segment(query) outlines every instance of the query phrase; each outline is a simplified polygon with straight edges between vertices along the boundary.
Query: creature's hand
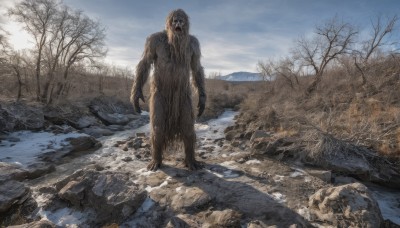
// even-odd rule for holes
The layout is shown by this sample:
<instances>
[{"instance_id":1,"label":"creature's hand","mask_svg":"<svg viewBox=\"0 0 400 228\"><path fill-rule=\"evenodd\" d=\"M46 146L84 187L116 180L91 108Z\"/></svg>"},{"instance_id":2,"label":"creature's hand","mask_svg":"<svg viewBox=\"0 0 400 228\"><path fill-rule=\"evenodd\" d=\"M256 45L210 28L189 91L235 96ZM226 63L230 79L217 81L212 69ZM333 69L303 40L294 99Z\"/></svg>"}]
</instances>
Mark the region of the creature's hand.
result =
<instances>
[{"instance_id":1,"label":"creature's hand","mask_svg":"<svg viewBox=\"0 0 400 228\"><path fill-rule=\"evenodd\" d=\"M204 111L205 107L206 100L206 96L205 95L201 95L199 96L198 109L198 117L200 117Z\"/></svg>"},{"instance_id":2,"label":"creature's hand","mask_svg":"<svg viewBox=\"0 0 400 228\"><path fill-rule=\"evenodd\" d=\"M140 99L144 102L145 102L143 94L141 90L138 90L134 96L134 108L137 113L141 113L141 110L139 104L139 99Z\"/></svg>"}]
</instances>

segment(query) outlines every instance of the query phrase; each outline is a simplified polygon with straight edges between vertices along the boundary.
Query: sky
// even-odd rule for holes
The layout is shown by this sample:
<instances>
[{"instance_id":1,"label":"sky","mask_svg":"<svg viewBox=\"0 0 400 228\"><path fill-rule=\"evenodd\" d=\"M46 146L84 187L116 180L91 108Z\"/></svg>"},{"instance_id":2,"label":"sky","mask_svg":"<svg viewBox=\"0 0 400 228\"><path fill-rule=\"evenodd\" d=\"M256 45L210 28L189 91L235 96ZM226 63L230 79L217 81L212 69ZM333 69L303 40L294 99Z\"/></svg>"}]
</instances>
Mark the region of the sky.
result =
<instances>
[{"instance_id":1,"label":"sky","mask_svg":"<svg viewBox=\"0 0 400 228\"><path fill-rule=\"evenodd\" d=\"M400 0L261 0L146 0L64 0L63 3L75 9L80 9L93 19L98 20L107 28L107 34L106 43L108 47L108 54L105 61L123 67L135 68L141 57L147 36L164 29L166 16L173 9L181 8L189 15L191 24L190 33L200 40L202 55L202 63L207 75L216 72L225 75L233 72L242 71L257 72L257 62L271 58L276 59L286 56L295 45L295 40L302 36L311 36L316 25L336 16L355 25L363 31L369 27L371 19L379 15L388 16L400 13ZM0 0L0 24L11 33L10 41L16 49L26 48L32 46L29 36L23 31L21 26L4 16L7 8L13 5L17 1L11 0Z\"/></svg>"}]
</instances>

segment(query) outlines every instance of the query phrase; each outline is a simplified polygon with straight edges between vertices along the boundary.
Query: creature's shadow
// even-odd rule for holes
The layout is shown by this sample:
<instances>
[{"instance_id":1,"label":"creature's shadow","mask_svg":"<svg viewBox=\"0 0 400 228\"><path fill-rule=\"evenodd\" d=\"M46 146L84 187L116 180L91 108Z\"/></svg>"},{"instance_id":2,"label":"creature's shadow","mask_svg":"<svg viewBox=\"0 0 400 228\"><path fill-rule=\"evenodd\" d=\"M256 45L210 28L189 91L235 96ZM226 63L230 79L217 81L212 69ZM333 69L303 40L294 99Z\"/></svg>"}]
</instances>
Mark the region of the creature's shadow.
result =
<instances>
[{"instance_id":1,"label":"creature's shadow","mask_svg":"<svg viewBox=\"0 0 400 228\"><path fill-rule=\"evenodd\" d=\"M262 192L249 184L255 180L251 178L247 183L234 180L243 174L241 171L227 168L223 166L215 164L204 164L203 169L195 171L189 171L185 169L174 167L167 165L162 166L161 171L165 173L172 178L186 186L191 186L200 188L213 199L213 207L218 210L231 209L242 213L245 221L259 220L263 222L267 225L276 225L279 227L288 227L294 223L301 227L312 227L312 225L297 213L278 202L266 193Z\"/></svg>"}]
</instances>

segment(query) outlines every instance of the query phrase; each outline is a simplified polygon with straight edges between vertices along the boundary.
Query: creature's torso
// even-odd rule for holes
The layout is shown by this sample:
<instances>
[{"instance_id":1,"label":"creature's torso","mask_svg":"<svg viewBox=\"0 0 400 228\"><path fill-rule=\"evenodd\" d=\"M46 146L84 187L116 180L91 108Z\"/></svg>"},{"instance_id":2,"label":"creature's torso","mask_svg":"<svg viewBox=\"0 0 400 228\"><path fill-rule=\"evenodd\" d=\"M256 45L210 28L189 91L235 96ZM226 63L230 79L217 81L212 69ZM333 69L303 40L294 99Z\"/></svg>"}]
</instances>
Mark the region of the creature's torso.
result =
<instances>
[{"instance_id":1,"label":"creature's torso","mask_svg":"<svg viewBox=\"0 0 400 228\"><path fill-rule=\"evenodd\" d=\"M162 32L153 34L152 39L155 39L151 42L155 42L154 47L154 52L153 63L154 67L152 89L155 91L162 92L166 96L170 96L174 93L179 92L190 93L190 67L191 59L193 54L193 50L189 42L187 49L187 53L185 61L177 61L171 53L171 47L168 42L168 38L166 32Z\"/></svg>"}]
</instances>

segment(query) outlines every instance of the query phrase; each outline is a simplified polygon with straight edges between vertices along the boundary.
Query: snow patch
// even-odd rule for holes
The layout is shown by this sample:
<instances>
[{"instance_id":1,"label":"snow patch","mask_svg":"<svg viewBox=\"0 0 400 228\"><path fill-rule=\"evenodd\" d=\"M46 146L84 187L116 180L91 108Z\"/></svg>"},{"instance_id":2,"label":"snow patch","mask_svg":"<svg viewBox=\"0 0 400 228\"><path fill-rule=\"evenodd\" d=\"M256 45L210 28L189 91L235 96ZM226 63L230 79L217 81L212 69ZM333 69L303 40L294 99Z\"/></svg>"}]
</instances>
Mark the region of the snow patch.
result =
<instances>
[{"instance_id":1,"label":"snow patch","mask_svg":"<svg viewBox=\"0 0 400 228\"><path fill-rule=\"evenodd\" d=\"M154 173L154 171L148 170L146 169L148 168L143 168L136 171L136 173L137 173L141 176L148 176ZM158 172L158 171L159 170L155 171Z\"/></svg>"},{"instance_id":2,"label":"snow patch","mask_svg":"<svg viewBox=\"0 0 400 228\"><path fill-rule=\"evenodd\" d=\"M7 162L11 162L25 167L34 163L37 161L39 155L44 153L53 152L61 149L70 144L65 140L68 138L76 138L88 135L80 133L74 132L63 134L56 134L49 132L16 131L8 135L10 136L8 137L17 138L21 141L16 142L4 141L0 142L0 161Z\"/></svg>"},{"instance_id":3,"label":"snow patch","mask_svg":"<svg viewBox=\"0 0 400 228\"><path fill-rule=\"evenodd\" d=\"M248 165L255 164L259 164L262 162L256 159L251 159L253 160L249 160L244 163Z\"/></svg>"},{"instance_id":4,"label":"snow patch","mask_svg":"<svg viewBox=\"0 0 400 228\"><path fill-rule=\"evenodd\" d=\"M236 169L237 167L236 163L237 164L235 161L226 161L220 164L220 165L225 167L229 169Z\"/></svg>"},{"instance_id":5,"label":"snow patch","mask_svg":"<svg viewBox=\"0 0 400 228\"><path fill-rule=\"evenodd\" d=\"M275 193L270 194L274 200L275 200L280 203L284 203L286 201L286 197L281 193L277 192L273 192Z\"/></svg>"},{"instance_id":6,"label":"snow patch","mask_svg":"<svg viewBox=\"0 0 400 228\"><path fill-rule=\"evenodd\" d=\"M158 186L154 187L148 186L144 189L149 193L154 190L157 189L158 189L164 186L168 185L168 181L167 180L165 181Z\"/></svg>"},{"instance_id":7,"label":"snow patch","mask_svg":"<svg viewBox=\"0 0 400 228\"><path fill-rule=\"evenodd\" d=\"M275 175L273 178L274 181L276 182L280 182L284 180L285 178L285 176L279 175Z\"/></svg>"},{"instance_id":8,"label":"snow patch","mask_svg":"<svg viewBox=\"0 0 400 228\"><path fill-rule=\"evenodd\" d=\"M41 217L46 219L54 223L59 226L68 227L81 227L78 225L84 224L87 220L88 217L90 217L91 213L85 212L81 212L68 208L63 208L57 210L53 212L47 211L40 209L38 213Z\"/></svg>"}]
</instances>

